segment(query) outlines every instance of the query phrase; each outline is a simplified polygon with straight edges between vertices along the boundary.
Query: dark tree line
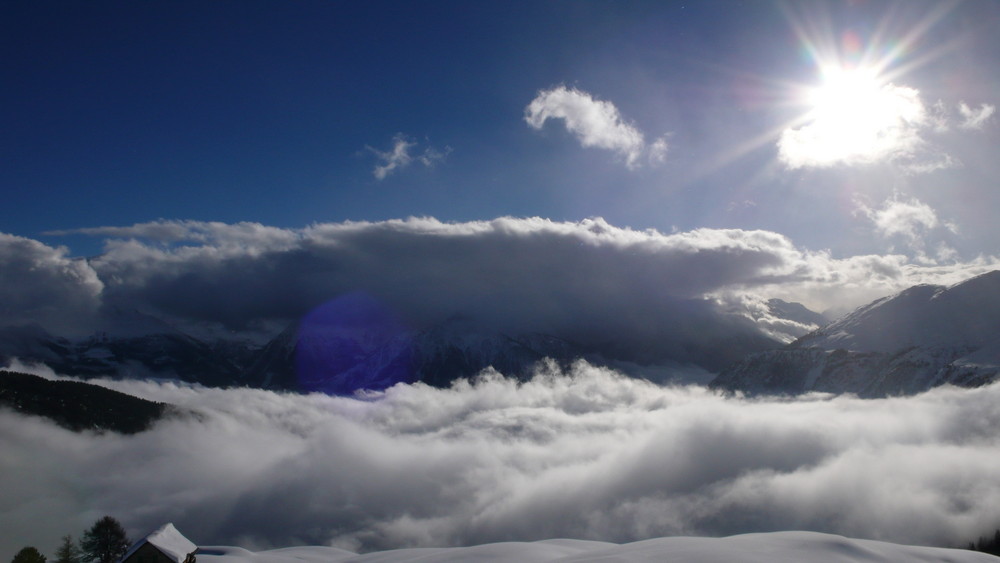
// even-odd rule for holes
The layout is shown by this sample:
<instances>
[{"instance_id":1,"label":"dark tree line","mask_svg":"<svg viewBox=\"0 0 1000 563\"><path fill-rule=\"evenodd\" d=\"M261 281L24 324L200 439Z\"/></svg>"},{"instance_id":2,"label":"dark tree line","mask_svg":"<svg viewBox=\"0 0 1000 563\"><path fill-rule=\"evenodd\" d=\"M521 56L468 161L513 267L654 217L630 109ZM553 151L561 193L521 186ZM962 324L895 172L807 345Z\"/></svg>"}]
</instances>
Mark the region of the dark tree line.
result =
<instances>
[{"instance_id":1,"label":"dark tree line","mask_svg":"<svg viewBox=\"0 0 1000 563\"><path fill-rule=\"evenodd\" d=\"M993 555L1000 556L1000 529L997 529L992 537L987 537L981 536L977 542L969 544L968 549L988 553Z\"/></svg>"},{"instance_id":2,"label":"dark tree line","mask_svg":"<svg viewBox=\"0 0 1000 563\"><path fill-rule=\"evenodd\" d=\"M104 516L93 524L83 535L78 543L74 542L72 536L68 535L62 538L62 542L56 552L54 563L116 563L126 553L131 542L127 537L125 530L117 520L110 516ZM47 558L34 547L28 546L19 551L14 557L11 563L46 563Z\"/></svg>"},{"instance_id":3,"label":"dark tree line","mask_svg":"<svg viewBox=\"0 0 1000 563\"><path fill-rule=\"evenodd\" d=\"M79 381L51 381L35 375L0 370L0 406L5 406L20 413L46 417L63 427L76 432L87 430L100 432L109 431L125 434L134 434L147 430L158 420L165 416L169 410L166 404L149 401L96 385Z\"/></svg>"}]
</instances>

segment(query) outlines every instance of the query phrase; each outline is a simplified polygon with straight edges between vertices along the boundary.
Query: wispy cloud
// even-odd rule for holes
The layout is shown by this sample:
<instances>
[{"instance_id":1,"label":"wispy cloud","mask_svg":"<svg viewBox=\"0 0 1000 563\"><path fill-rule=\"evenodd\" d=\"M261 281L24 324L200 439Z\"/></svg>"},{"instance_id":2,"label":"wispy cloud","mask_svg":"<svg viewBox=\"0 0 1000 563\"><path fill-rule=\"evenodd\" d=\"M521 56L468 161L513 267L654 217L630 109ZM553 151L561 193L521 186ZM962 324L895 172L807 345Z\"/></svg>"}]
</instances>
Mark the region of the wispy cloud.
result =
<instances>
[{"instance_id":1,"label":"wispy cloud","mask_svg":"<svg viewBox=\"0 0 1000 563\"><path fill-rule=\"evenodd\" d=\"M253 549L301 544L330 545L367 550L414 546L442 546L563 537L621 541L676 535L717 535L795 529L929 545L957 545L992 529L1000 516L1000 476L997 472L1000 386L963 390L945 387L915 397L872 400L818 396L779 400L726 398L699 388L663 388L581 363L565 372L547 366L531 382L521 383L490 376L441 390L419 385L394 387L365 401L317 395L297 396L250 389L205 389L153 382L109 381L104 385L193 410L198 416L171 419L138 436L74 434L43 420L0 411L0 464L5 486L0 489L0 551L11 553L28 543L50 553L64 533L77 533L105 512L117 516L134 536L171 520L198 545L242 545Z\"/></svg>"},{"instance_id":2,"label":"wispy cloud","mask_svg":"<svg viewBox=\"0 0 1000 563\"><path fill-rule=\"evenodd\" d=\"M373 173L377 180L382 180L398 170L406 167L415 162L429 167L444 159L451 150L448 146L442 151L428 146L421 152L415 154L411 152L420 145L416 141L409 140L403 133L397 133L392 140L392 148L386 152L367 146L367 150L374 154L380 163L375 166Z\"/></svg>"},{"instance_id":3,"label":"wispy cloud","mask_svg":"<svg viewBox=\"0 0 1000 563\"><path fill-rule=\"evenodd\" d=\"M926 230L936 228L940 223L936 213L930 206L914 198L905 201L897 196L885 201L880 209L873 209L863 205L860 208L865 215L874 222L877 232L886 237L901 236L912 243L919 239Z\"/></svg>"},{"instance_id":4,"label":"wispy cloud","mask_svg":"<svg viewBox=\"0 0 1000 563\"><path fill-rule=\"evenodd\" d=\"M981 104L979 108L972 108L962 101L958 107L959 111L963 118L962 122L959 126L965 129L982 129L994 114L996 110L996 106L989 104Z\"/></svg>"},{"instance_id":5,"label":"wispy cloud","mask_svg":"<svg viewBox=\"0 0 1000 563\"><path fill-rule=\"evenodd\" d=\"M559 86L554 88L540 91L525 109L525 120L533 129L541 129L548 119L562 119L568 131L575 135L582 146L599 148L615 152L625 160L626 166L632 169L639 167L644 156L653 164L661 163L665 159L668 147L664 136L647 145L644 134L634 125L623 118L615 105L609 101L596 99L589 93L573 88Z\"/></svg>"},{"instance_id":6,"label":"wispy cloud","mask_svg":"<svg viewBox=\"0 0 1000 563\"><path fill-rule=\"evenodd\" d=\"M949 232L957 235L958 227L950 222L941 220L935 210L927 204L915 198L904 199L900 194L894 194L878 208L873 208L862 202L858 202L858 211L873 222L876 233L885 238L901 240L915 252L916 259L923 263L934 263L938 261L955 261L958 253L944 241L938 241L935 250L929 253L927 249L933 245L929 239L936 229L940 233Z\"/></svg>"}]
</instances>

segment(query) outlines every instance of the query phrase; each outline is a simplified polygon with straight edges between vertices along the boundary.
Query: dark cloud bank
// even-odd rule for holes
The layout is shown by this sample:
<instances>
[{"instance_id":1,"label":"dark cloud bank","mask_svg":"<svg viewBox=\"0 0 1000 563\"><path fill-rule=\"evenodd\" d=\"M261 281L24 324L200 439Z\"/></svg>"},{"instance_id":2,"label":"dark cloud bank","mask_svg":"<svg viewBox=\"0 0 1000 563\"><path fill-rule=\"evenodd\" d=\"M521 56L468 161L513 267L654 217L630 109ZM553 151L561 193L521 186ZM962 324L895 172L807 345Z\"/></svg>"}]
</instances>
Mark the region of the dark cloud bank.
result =
<instances>
[{"instance_id":1,"label":"dark cloud bank","mask_svg":"<svg viewBox=\"0 0 1000 563\"><path fill-rule=\"evenodd\" d=\"M402 320L418 330L458 315L470 316L496 329L548 333L639 360L655 350L675 355L684 348L703 349L774 328L773 318L725 315L735 303L745 311L771 297L803 302L815 309L856 305L920 282L952 283L997 266L993 258L945 267L915 264L899 255L834 258L827 253L802 250L779 233L730 229L706 229L670 234L616 227L598 218L572 223L535 218L446 223L428 217L404 220L319 224L293 231L249 223L229 224L182 221L161 221L125 227L83 228L72 233L106 237L104 253L86 260L71 258L67 249L9 235L0 235L0 264L7 275L0 282L4 302L0 326L34 321L59 334L89 335L97 328L96 311L134 310L150 313L183 329L214 327L219 334L264 334L270 336L324 302L353 291L365 291L398 313Z\"/></svg>"},{"instance_id":2,"label":"dark cloud bank","mask_svg":"<svg viewBox=\"0 0 1000 563\"><path fill-rule=\"evenodd\" d=\"M115 389L193 409L199 416L165 420L149 432L133 436L74 434L43 421L0 411L0 458L5 482L0 497L0 528L5 530L2 548L12 552L24 543L53 548L61 535L80 531L103 513L115 514L136 534L171 520L196 543L258 547L329 544L367 550L422 545L444 546L563 537L624 541L667 535L720 535L757 531L806 529L916 544L959 545L1000 522L1000 477L995 469L1000 450L1000 385L970 390L940 388L915 397L874 400L810 395L796 400L726 398L699 387L663 388L581 363L565 374L546 369L525 384L487 375L475 383L460 382L449 389L403 384L364 400L241 389L223 390L134 381L106 382Z\"/></svg>"}]
</instances>

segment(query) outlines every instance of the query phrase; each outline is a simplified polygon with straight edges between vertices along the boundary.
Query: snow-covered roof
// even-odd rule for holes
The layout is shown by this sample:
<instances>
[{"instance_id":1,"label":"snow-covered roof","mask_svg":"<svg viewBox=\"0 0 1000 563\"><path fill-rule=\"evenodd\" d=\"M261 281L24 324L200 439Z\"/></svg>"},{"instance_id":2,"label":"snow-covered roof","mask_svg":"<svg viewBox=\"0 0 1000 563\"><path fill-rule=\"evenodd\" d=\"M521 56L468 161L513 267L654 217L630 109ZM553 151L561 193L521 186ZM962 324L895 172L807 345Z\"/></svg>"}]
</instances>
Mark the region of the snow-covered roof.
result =
<instances>
[{"instance_id":1,"label":"snow-covered roof","mask_svg":"<svg viewBox=\"0 0 1000 563\"><path fill-rule=\"evenodd\" d=\"M167 556L178 563L182 563L188 555L196 550L197 546L181 534L171 523L167 523L134 544L128 551L122 559L124 561L140 548L147 543L151 544Z\"/></svg>"}]
</instances>

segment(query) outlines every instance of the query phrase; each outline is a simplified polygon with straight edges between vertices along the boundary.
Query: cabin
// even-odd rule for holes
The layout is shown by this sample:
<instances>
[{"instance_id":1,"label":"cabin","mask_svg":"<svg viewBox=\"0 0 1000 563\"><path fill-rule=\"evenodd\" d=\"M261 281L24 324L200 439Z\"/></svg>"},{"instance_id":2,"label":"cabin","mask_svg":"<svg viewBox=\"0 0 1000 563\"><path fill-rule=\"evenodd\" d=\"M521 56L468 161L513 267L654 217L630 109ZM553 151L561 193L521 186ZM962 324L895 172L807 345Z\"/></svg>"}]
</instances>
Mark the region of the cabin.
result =
<instances>
[{"instance_id":1,"label":"cabin","mask_svg":"<svg viewBox=\"0 0 1000 563\"><path fill-rule=\"evenodd\" d=\"M195 563L197 546L181 534L171 523L167 523L132 545L120 561L120 563Z\"/></svg>"}]
</instances>

